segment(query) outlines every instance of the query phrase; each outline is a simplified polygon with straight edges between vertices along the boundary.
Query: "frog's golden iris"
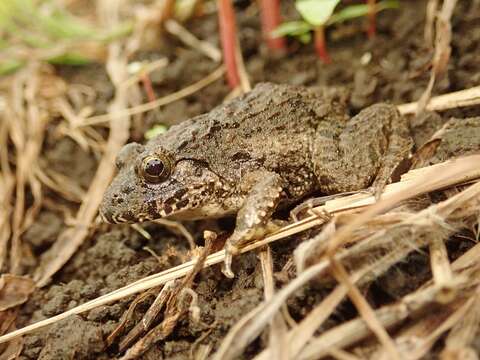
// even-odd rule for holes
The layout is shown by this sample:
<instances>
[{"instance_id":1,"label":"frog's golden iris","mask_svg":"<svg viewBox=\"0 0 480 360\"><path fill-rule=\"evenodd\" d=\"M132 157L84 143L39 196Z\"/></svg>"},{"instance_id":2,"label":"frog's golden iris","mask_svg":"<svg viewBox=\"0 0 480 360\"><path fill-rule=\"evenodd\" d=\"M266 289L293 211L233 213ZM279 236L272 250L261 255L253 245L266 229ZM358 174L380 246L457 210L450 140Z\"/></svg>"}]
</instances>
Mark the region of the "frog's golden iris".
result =
<instances>
[{"instance_id":1,"label":"frog's golden iris","mask_svg":"<svg viewBox=\"0 0 480 360\"><path fill-rule=\"evenodd\" d=\"M147 182L154 183L158 183L164 180L169 176L171 169L171 164L167 156L157 154L149 155L142 159L139 169L139 173Z\"/></svg>"}]
</instances>

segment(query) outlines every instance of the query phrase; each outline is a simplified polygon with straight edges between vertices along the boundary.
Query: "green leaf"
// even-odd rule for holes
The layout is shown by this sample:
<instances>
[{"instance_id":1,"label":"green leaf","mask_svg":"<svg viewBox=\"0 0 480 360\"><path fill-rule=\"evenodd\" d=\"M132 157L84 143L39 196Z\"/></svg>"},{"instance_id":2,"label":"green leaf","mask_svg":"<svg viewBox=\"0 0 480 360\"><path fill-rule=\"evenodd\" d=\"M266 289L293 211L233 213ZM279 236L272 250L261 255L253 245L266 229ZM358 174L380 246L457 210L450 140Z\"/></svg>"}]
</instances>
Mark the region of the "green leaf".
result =
<instances>
[{"instance_id":1,"label":"green leaf","mask_svg":"<svg viewBox=\"0 0 480 360\"><path fill-rule=\"evenodd\" d=\"M96 40L101 41L107 43L118 39L127 36L133 32L134 24L131 22L126 21L124 22L119 24L109 31L105 33L101 33L95 37Z\"/></svg>"},{"instance_id":2,"label":"green leaf","mask_svg":"<svg viewBox=\"0 0 480 360\"><path fill-rule=\"evenodd\" d=\"M376 12L378 12L386 9L390 9L399 8L400 5L398 0L383 0L385 1L381 1L376 4Z\"/></svg>"},{"instance_id":3,"label":"green leaf","mask_svg":"<svg viewBox=\"0 0 480 360\"><path fill-rule=\"evenodd\" d=\"M295 4L296 9L307 22L314 26L321 26L325 24L332 15L334 11L340 0L297 0Z\"/></svg>"},{"instance_id":4,"label":"green leaf","mask_svg":"<svg viewBox=\"0 0 480 360\"><path fill-rule=\"evenodd\" d=\"M286 35L291 36L299 36L309 32L312 30L312 26L304 21L291 21L289 22L284 22L279 26L271 33L273 37L281 37Z\"/></svg>"},{"instance_id":5,"label":"green leaf","mask_svg":"<svg viewBox=\"0 0 480 360\"><path fill-rule=\"evenodd\" d=\"M329 25L346 21L355 18L366 16L370 12L368 4L360 4L358 5L351 5L344 8L339 11L331 16L327 23ZM382 1L376 4L375 11L378 12L390 8L398 8L398 1L390 0Z\"/></svg>"},{"instance_id":6,"label":"green leaf","mask_svg":"<svg viewBox=\"0 0 480 360\"><path fill-rule=\"evenodd\" d=\"M91 38L95 36L95 29L69 14L56 8L53 13L48 16L43 15L39 20L44 29L52 36L58 38L70 39L75 38Z\"/></svg>"},{"instance_id":7,"label":"green leaf","mask_svg":"<svg viewBox=\"0 0 480 360\"><path fill-rule=\"evenodd\" d=\"M306 33L298 35L298 37L299 41L303 43L303 44L307 44L311 42L312 38L312 34L313 33L310 32Z\"/></svg>"},{"instance_id":8,"label":"green leaf","mask_svg":"<svg viewBox=\"0 0 480 360\"><path fill-rule=\"evenodd\" d=\"M49 58L48 61L49 63L57 65L65 65L80 66L85 65L91 63L91 60L81 55L73 53L64 53L64 54L57 56Z\"/></svg>"},{"instance_id":9,"label":"green leaf","mask_svg":"<svg viewBox=\"0 0 480 360\"><path fill-rule=\"evenodd\" d=\"M146 131L144 135L145 139L149 140L161 134L165 133L168 129L168 127L164 124L157 124L153 126L153 127Z\"/></svg>"},{"instance_id":10,"label":"green leaf","mask_svg":"<svg viewBox=\"0 0 480 360\"><path fill-rule=\"evenodd\" d=\"M24 64L23 62L16 60L7 60L5 61L1 61L0 64L0 75L6 75L10 74L14 72L23 66Z\"/></svg>"}]
</instances>

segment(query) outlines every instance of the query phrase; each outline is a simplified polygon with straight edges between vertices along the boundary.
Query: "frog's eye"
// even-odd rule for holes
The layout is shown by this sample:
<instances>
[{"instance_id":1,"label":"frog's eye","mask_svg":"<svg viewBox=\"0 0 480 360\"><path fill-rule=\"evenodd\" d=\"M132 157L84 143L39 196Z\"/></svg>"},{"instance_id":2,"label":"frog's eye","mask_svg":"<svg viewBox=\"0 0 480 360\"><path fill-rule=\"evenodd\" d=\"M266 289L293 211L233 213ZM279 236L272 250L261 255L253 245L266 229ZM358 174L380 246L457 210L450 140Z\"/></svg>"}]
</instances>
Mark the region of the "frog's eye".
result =
<instances>
[{"instance_id":1,"label":"frog's eye","mask_svg":"<svg viewBox=\"0 0 480 360\"><path fill-rule=\"evenodd\" d=\"M169 176L171 169L171 164L169 160L166 156L158 155L148 155L142 160L140 168L140 174L147 182L156 183L160 182L164 180Z\"/></svg>"}]
</instances>

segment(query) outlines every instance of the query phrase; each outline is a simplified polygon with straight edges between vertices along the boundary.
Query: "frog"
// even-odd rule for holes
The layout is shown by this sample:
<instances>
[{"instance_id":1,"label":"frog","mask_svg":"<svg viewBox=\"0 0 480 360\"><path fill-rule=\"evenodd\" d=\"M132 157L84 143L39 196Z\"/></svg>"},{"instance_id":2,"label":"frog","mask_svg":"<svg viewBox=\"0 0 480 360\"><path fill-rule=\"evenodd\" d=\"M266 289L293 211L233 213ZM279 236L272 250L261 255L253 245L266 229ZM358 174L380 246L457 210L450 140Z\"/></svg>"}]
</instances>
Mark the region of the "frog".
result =
<instances>
[{"instance_id":1,"label":"frog","mask_svg":"<svg viewBox=\"0 0 480 360\"><path fill-rule=\"evenodd\" d=\"M332 194L371 189L378 195L390 179L393 172L402 161L409 156L413 143L408 122L393 105L382 103L372 105L350 117L347 105L335 92L298 85L259 83L249 92L220 105L209 112L192 118L171 127L165 132L143 144L133 142L125 145L116 158L117 174L105 192L100 208L100 215L107 223L134 223L166 218L177 220L192 220L236 216L234 231L226 240L225 274L231 277L232 256L239 253L242 247L263 237L275 227L274 213L278 210L292 205L315 193Z\"/></svg>"}]
</instances>

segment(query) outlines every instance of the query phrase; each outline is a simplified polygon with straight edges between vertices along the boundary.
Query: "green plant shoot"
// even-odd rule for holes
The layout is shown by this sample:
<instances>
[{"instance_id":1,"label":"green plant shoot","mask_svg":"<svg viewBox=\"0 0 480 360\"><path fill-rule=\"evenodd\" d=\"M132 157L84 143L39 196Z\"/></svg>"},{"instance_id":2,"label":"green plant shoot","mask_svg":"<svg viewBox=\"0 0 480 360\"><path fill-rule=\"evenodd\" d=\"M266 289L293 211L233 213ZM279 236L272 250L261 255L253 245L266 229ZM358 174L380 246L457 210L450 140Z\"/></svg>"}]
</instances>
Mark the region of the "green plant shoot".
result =
<instances>
[{"instance_id":1,"label":"green plant shoot","mask_svg":"<svg viewBox=\"0 0 480 360\"><path fill-rule=\"evenodd\" d=\"M335 11L341 0L296 0L295 7L302 17L302 20L292 21L283 23L273 32L273 36L292 36L298 38L302 43L306 43L310 42L312 38L311 34L314 33L314 43L316 51L319 57L325 64L331 62L326 46L324 29L331 25L341 23L352 19L366 16L371 13L371 7L367 4L349 5L335 12ZM398 1L394 0L384 0L375 4L375 13L386 9L398 7Z\"/></svg>"}]
</instances>

